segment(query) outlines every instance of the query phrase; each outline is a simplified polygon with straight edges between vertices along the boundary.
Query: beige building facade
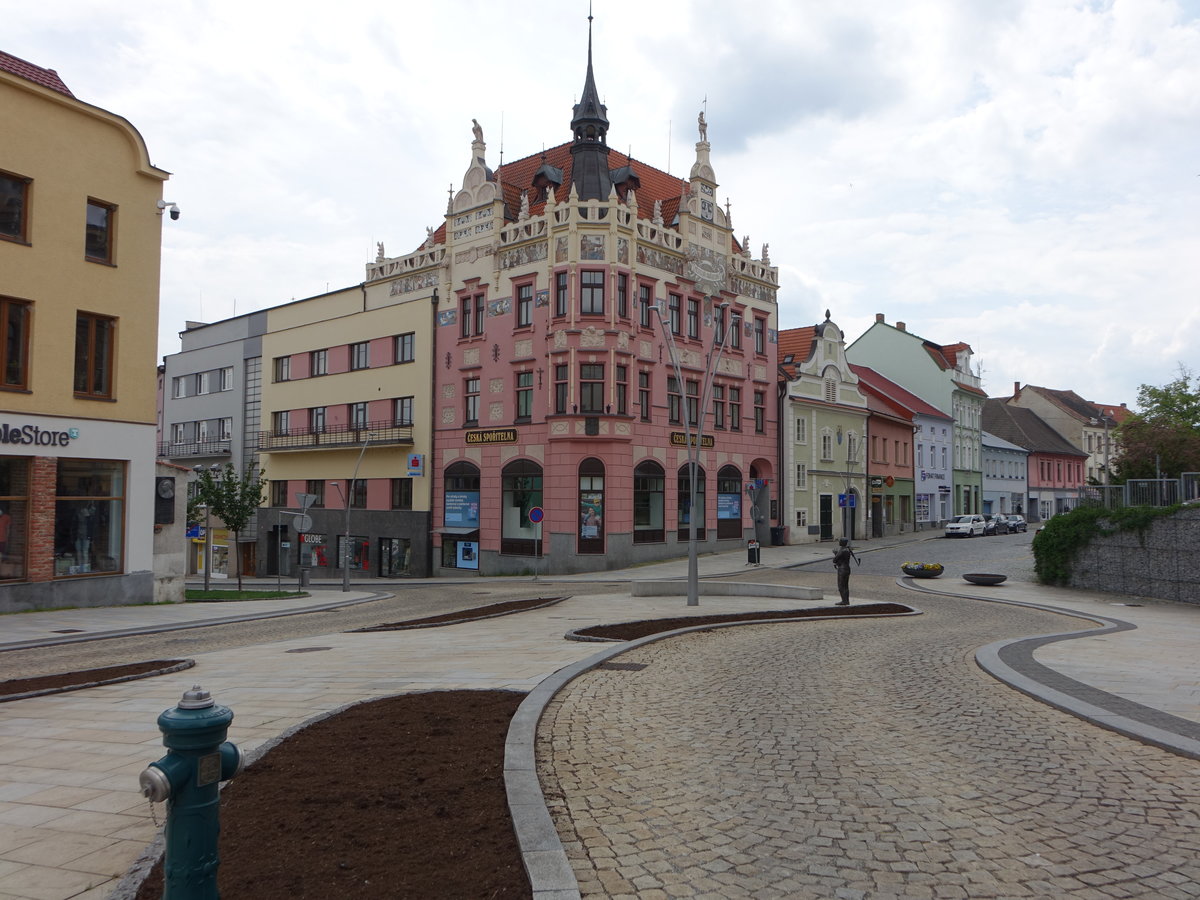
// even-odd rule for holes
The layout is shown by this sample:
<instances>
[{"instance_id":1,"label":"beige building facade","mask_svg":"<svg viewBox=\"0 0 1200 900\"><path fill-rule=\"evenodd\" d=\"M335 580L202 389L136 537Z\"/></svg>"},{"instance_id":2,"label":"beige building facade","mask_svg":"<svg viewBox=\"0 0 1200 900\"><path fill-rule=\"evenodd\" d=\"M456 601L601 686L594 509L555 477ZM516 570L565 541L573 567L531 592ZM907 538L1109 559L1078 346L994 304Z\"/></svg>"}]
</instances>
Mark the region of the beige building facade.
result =
<instances>
[{"instance_id":1,"label":"beige building facade","mask_svg":"<svg viewBox=\"0 0 1200 900\"><path fill-rule=\"evenodd\" d=\"M0 378L0 610L149 602L153 599L152 540L157 492L173 494L174 485L155 476L156 364L162 187L169 174L151 163L142 135L120 116L78 100L53 71L0 52L0 120L8 124L0 150L0 316L4 334Z\"/></svg>"}]
</instances>

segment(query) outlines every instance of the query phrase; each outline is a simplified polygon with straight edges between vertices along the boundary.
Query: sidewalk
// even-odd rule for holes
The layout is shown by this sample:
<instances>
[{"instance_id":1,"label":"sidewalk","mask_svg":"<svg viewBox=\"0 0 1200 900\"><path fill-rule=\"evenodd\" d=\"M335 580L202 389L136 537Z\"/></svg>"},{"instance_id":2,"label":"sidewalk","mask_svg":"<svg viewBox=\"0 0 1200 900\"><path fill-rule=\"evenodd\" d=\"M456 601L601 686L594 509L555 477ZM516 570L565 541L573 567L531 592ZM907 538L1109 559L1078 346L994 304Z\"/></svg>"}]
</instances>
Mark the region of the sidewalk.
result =
<instances>
[{"instance_id":1,"label":"sidewalk","mask_svg":"<svg viewBox=\"0 0 1200 900\"><path fill-rule=\"evenodd\" d=\"M101 900L156 834L149 806L137 791L137 773L163 753L155 719L197 681L236 713L229 737L249 752L315 715L368 698L428 689L501 688L529 691L555 672L595 654L597 646L562 640L567 629L626 619L747 610L746 599L706 597L699 608L682 606L679 598L634 598L625 593L589 595L584 587L569 600L547 609L444 628L365 634L340 633L196 655L196 667L183 673L0 704L0 898ZM989 589L933 581L911 586L943 593L1038 604L1088 615L1119 619L1135 627L1016 652L1106 695L1145 705L1200 727L1200 608L1158 604L1119 606L1121 598L1015 583ZM388 586L374 581L356 583L350 593L341 594L340 583L318 584L307 599L72 610L5 617L1 647L188 626L218 618L290 614L347 602L365 602ZM685 577L686 559L619 571L542 579L575 584ZM782 568L829 559L830 544L762 548L763 567ZM701 576L736 575L752 583L755 571L743 550L700 557ZM857 545L859 553L938 536L929 531ZM798 601L753 599L754 609L792 608ZM996 656L1008 666L1013 654ZM920 609L920 592L911 601Z\"/></svg>"}]
</instances>

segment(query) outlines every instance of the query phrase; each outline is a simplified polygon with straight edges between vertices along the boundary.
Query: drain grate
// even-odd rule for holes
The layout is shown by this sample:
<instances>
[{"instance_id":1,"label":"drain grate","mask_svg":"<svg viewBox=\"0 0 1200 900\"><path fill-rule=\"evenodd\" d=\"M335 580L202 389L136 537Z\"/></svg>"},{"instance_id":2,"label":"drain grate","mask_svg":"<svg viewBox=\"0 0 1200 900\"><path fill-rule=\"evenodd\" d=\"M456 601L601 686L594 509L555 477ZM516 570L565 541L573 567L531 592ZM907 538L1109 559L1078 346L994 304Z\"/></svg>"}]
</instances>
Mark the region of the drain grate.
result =
<instances>
[{"instance_id":1,"label":"drain grate","mask_svg":"<svg viewBox=\"0 0 1200 900\"><path fill-rule=\"evenodd\" d=\"M316 646L318 647L308 647L296 648L284 651L288 653L301 653L325 651L334 649L331 647Z\"/></svg>"},{"instance_id":2,"label":"drain grate","mask_svg":"<svg viewBox=\"0 0 1200 900\"><path fill-rule=\"evenodd\" d=\"M63 629L55 630L51 633L64 634L83 633L84 629L70 628L68 629Z\"/></svg>"},{"instance_id":3,"label":"drain grate","mask_svg":"<svg viewBox=\"0 0 1200 900\"><path fill-rule=\"evenodd\" d=\"M639 671L647 668L647 664L629 663L607 662L599 665L597 668L606 670L629 671Z\"/></svg>"}]
</instances>

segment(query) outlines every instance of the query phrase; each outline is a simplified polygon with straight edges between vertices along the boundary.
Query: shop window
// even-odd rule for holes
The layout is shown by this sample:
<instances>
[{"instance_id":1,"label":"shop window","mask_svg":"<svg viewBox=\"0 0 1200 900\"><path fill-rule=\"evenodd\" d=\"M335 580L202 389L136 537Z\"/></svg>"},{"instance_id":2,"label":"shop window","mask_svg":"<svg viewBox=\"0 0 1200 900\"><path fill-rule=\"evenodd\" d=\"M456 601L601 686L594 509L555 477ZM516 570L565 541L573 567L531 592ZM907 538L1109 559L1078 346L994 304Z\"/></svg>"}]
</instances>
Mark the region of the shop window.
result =
<instances>
[{"instance_id":1,"label":"shop window","mask_svg":"<svg viewBox=\"0 0 1200 900\"><path fill-rule=\"evenodd\" d=\"M662 543L665 539L664 510L664 486L665 478L663 470L657 463L647 461L638 465L634 472L633 495L633 505L634 543Z\"/></svg>"},{"instance_id":2,"label":"shop window","mask_svg":"<svg viewBox=\"0 0 1200 900\"><path fill-rule=\"evenodd\" d=\"M369 538L359 535L350 535L349 542L349 552L348 561L351 572L369 572ZM347 558L345 551L346 545L346 535L339 534L336 540L337 554L335 567L340 569Z\"/></svg>"},{"instance_id":3,"label":"shop window","mask_svg":"<svg viewBox=\"0 0 1200 900\"><path fill-rule=\"evenodd\" d=\"M599 460L591 457L581 462L579 468L579 489L578 498L580 522L576 552L594 554L601 554L605 553L604 528L605 505L604 484L605 465Z\"/></svg>"},{"instance_id":4,"label":"shop window","mask_svg":"<svg viewBox=\"0 0 1200 900\"><path fill-rule=\"evenodd\" d=\"M537 463L527 460L515 460L504 467L502 472L501 553L526 556L540 556L539 525L531 522L528 517L530 509L542 506L542 469Z\"/></svg>"},{"instance_id":5,"label":"shop window","mask_svg":"<svg viewBox=\"0 0 1200 900\"><path fill-rule=\"evenodd\" d=\"M80 312L77 312L74 369L74 391L76 396L111 400L114 360L116 318Z\"/></svg>"},{"instance_id":6,"label":"shop window","mask_svg":"<svg viewBox=\"0 0 1200 900\"><path fill-rule=\"evenodd\" d=\"M690 525L693 510L696 517L696 540L704 540L706 536L705 521L706 515L705 494L705 471L701 466L696 466L696 493L694 499L691 493L690 464L679 468L677 480L677 539L681 541L689 541Z\"/></svg>"},{"instance_id":7,"label":"shop window","mask_svg":"<svg viewBox=\"0 0 1200 900\"><path fill-rule=\"evenodd\" d=\"M85 258L92 261L113 264L113 257L116 210L116 206L96 200L87 201L85 240Z\"/></svg>"},{"instance_id":8,"label":"shop window","mask_svg":"<svg viewBox=\"0 0 1200 900\"><path fill-rule=\"evenodd\" d=\"M0 457L0 581L20 580L26 578L29 517L30 472L30 459L23 457Z\"/></svg>"},{"instance_id":9,"label":"shop window","mask_svg":"<svg viewBox=\"0 0 1200 900\"><path fill-rule=\"evenodd\" d=\"M54 543L55 575L59 577L95 574L112 574L123 570L124 501L125 497L125 463L121 461L59 458L57 470Z\"/></svg>"},{"instance_id":10,"label":"shop window","mask_svg":"<svg viewBox=\"0 0 1200 900\"><path fill-rule=\"evenodd\" d=\"M717 476L717 539L740 539L742 535L742 514L741 510L742 484L740 469L727 465L720 469Z\"/></svg>"},{"instance_id":11,"label":"shop window","mask_svg":"<svg viewBox=\"0 0 1200 900\"><path fill-rule=\"evenodd\" d=\"M31 306L28 302L0 296L0 381L1 387L21 390L28 387L28 354L30 311Z\"/></svg>"},{"instance_id":12,"label":"shop window","mask_svg":"<svg viewBox=\"0 0 1200 900\"><path fill-rule=\"evenodd\" d=\"M28 221L29 187L32 179L10 173L0 171L0 238L23 243L28 242Z\"/></svg>"},{"instance_id":13,"label":"shop window","mask_svg":"<svg viewBox=\"0 0 1200 900\"><path fill-rule=\"evenodd\" d=\"M471 463L460 462L453 464L447 468L444 478L444 525L448 527L478 528L480 523L480 478L479 469Z\"/></svg>"},{"instance_id":14,"label":"shop window","mask_svg":"<svg viewBox=\"0 0 1200 900\"><path fill-rule=\"evenodd\" d=\"M379 539L379 575L384 578L409 574L411 561L411 541L406 538L395 538L385 537Z\"/></svg>"},{"instance_id":15,"label":"shop window","mask_svg":"<svg viewBox=\"0 0 1200 900\"><path fill-rule=\"evenodd\" d=\"M329 550L326 535L317 533L304 533L299 536L299 566L304 567L310 567L323 568L336 567L338 561L329 559Z\"/></svg>"}]
</instances>

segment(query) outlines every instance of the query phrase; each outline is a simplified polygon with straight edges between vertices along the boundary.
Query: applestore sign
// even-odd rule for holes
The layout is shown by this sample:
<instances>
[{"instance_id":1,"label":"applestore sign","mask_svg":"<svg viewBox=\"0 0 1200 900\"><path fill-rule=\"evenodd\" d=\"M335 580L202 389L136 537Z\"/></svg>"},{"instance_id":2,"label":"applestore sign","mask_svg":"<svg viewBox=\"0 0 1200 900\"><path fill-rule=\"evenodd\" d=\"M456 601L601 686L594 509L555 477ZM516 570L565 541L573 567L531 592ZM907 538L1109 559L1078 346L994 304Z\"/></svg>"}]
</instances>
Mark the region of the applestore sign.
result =
<instances>
[{"instance_id":1,"label":"applestore sign","mask_svg":"<svg viewBox=\"0 0 1200 900\"><path fill-rule=\"evenodd\" d=\"M63 431L45 429L35 425L14 426L4 422L0 427L0 444L67 447L70 441L78 438L80 433L78 428L71 428Z\"/></svg>"}]
</instances>

